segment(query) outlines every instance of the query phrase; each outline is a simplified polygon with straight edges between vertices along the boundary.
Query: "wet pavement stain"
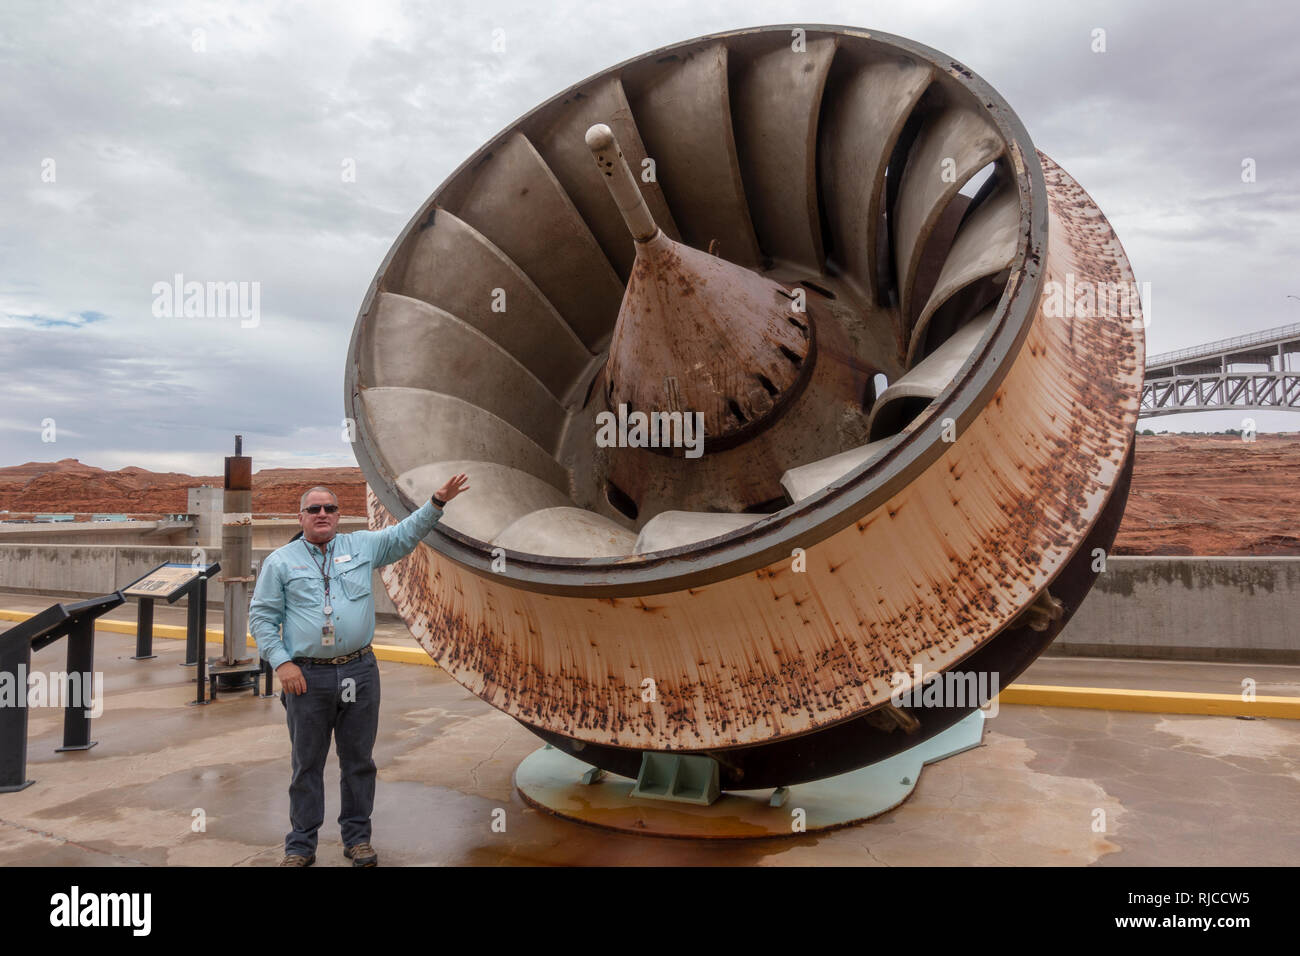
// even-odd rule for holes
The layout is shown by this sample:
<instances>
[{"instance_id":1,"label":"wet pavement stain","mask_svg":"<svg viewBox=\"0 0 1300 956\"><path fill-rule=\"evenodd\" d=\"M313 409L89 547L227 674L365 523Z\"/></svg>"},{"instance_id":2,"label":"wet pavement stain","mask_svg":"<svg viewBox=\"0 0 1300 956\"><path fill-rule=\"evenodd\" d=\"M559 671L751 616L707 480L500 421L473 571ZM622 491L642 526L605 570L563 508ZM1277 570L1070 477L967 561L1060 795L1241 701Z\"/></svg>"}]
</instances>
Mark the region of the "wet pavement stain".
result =
<instances>
[{"instance_id":1,"label":"wet pavement stain","mask_svg":"<svg viewBox=\"0 0 1300 956\"><path fill-rule=\"evenodd\" d=\"M514 769L541 741L435 669L382 662L383 699L376 753L379 770L373 841L384 865L1142 865L1161 864L1270 865L1299 859L1300 724L1005 705L988 725L983 745L927 767L911 799L881 817L845 829L778 839L710 841L624 834L563 820L528 806L514 789ZM86 752L56 753L62 729L55 715L44 715L29 735L28 790L0 796L0 865L275 865L288 824L289 743L280 701L226 698L201 709L185 705L193 687L177 663L184 648L163 646L156 662L130 662L130 637L101 633L97 657L107 673L104 714L92 724L98 746ZM325 775L326 809L317 866L345 866L336 821L339 804L337 761L331 753ZM205 811L206 831L192 830L194 809ZM1096 809L1105 811L1105 833L1091 829Z\"/></svg>"}]
</instances>

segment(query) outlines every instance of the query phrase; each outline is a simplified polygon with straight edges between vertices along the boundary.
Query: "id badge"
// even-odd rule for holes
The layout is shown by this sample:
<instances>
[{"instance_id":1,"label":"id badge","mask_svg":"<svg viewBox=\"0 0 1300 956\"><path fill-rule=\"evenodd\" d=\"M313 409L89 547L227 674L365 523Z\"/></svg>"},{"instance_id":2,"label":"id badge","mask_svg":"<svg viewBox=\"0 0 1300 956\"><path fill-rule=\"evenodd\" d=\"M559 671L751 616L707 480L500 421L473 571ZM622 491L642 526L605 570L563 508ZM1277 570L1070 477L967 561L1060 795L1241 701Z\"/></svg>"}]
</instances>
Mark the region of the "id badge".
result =
<instances>
[{"instance_id":1,"label":"id badge","mask_svg":"<svg viewBox=\"0 0 1300 956\"><path fill-rule=\"evenodd\" d=\"M334 627L330 624L326 624L321 628L322 633L321 644L325 647L331 647L335 644Z\"/></svg>"}]
</instances>

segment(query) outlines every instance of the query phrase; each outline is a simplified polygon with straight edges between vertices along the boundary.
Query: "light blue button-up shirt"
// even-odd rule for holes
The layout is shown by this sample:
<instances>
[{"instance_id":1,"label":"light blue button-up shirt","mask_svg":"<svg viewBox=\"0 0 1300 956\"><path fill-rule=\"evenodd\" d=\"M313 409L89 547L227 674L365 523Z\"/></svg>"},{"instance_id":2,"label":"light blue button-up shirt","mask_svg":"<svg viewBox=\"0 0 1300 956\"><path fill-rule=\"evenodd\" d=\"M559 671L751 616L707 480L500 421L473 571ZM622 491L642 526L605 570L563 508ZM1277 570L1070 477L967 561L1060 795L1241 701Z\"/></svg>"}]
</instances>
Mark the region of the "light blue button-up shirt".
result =
<instances>
[{"instance_id":1,"label":"light blue button-up shirt","mask_svg":"<svg viewBox=\"0 0 1300 956\"><path fill-rule=\"evenodd\" d=\"M269 554L262 564L250 609L250 629L262 656L273 669L296 657L337 657L361 649L373 640L375 617L372 589L372 571L407 556L442 517L442 511L430 501L398 524L379 530L337 534L327 546L334 643L327 646L322 643L326 603L321 550L301 537Z\"/></svg>"}]
</instances>

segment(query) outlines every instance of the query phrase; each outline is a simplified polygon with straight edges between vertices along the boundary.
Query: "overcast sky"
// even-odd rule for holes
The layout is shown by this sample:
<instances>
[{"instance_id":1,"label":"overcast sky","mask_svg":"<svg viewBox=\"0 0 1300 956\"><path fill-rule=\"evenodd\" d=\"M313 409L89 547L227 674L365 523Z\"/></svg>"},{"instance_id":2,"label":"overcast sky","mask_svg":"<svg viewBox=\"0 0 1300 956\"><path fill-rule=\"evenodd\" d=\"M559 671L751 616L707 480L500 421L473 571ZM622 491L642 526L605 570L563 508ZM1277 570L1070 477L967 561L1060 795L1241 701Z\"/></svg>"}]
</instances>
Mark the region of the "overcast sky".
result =
<instances>
[{"instance_id":1,"label":"overcast sky","mask_svg":"<svg viewBox=\"0 0 1300 956\"><path fill-rule=\"evenodd\" d=\"M849 24L899 34L946 52L984 76L1019 114L1035 143L1083 183L1118 231L1140 282L1151 283L1149 351L1158 352L1300 321L1300 188L1300 56L1295 52L1300 13L1286 4L986 3L611 2L307 3L85 4L6 1L0 12L0 237L0 465L72 457L97 466L217 473L237 431L258 468L354 464L341 430L344 355L360 301L385 252L415 210L469 153L541 100L629 56L706 33L767 23ZM154 286L179 274L187 280L259 283L260 323L245 329L239 318L156 317ZM1240 427L1240 413L1157 418L1142 427L1200 430ZM1261 431L1300 429L1298 413L1255 413ZM1241 182L1245 158L1256 160L1256 183ZM1096 28L1105 29L1106 52L1091 51ZM355 183L340 173L351 159Z\"/></svg>"}]
</instances>

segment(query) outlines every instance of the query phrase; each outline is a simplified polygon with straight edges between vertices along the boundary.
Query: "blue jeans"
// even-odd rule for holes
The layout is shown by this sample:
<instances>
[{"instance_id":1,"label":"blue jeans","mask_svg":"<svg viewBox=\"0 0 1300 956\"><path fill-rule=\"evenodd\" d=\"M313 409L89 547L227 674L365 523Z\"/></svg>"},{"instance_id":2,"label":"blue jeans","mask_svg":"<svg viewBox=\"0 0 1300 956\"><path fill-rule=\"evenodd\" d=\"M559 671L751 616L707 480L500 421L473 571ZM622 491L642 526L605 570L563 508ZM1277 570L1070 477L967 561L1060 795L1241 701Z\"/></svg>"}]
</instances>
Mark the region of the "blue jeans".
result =
<instances>
[{"instance_id":1,"label":"blue jeans","mask_svg":"<svg viewBox=\"0 0 1300 956\"><path fill-rule=\"evenodd\" d=\"M315 853L319 830L324 818L323 774L332 732L341 772L341 808L338 820L344 847L370 842L377 767L371 757L377 732L380 700L380 680L377 660L369 650L358 659L339 665L300 663L308 688L301 696L281 692L280 699L286 710L292 753L292 779L289 791L292 830L285 839L285 853L310 857Z\"/></svg>"}]
</instances>

